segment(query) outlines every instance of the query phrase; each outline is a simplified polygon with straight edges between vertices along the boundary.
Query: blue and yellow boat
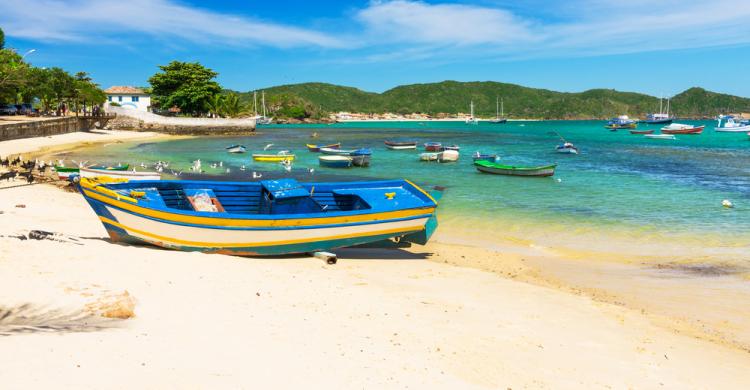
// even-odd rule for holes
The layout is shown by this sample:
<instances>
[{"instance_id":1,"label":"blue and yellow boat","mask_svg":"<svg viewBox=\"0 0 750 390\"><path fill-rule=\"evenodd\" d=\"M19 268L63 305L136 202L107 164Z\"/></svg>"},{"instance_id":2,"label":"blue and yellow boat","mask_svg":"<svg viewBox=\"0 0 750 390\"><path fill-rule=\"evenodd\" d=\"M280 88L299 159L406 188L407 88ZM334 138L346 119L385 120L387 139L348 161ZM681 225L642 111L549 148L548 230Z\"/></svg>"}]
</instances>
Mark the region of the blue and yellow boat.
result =
<instances>
[{"instance_id":1,"label":"blue and yellow boat","mask_svg":"<svg viewBox=\"0 0 750 390\"><path fill-rule=\"evenodd\" d=\"M439 192L429 193L407 180L337 183L299 183L293 179L272 180L257 182L154 181L107 181L103 179L81 178L78 184L80 190L105 227L112 241L140 244L150 244L171 249L240 255L275 255L311 252L365 244L386 245L395 242L425 244L437 226L436 208Z\"/></svg>"}]
</instances>

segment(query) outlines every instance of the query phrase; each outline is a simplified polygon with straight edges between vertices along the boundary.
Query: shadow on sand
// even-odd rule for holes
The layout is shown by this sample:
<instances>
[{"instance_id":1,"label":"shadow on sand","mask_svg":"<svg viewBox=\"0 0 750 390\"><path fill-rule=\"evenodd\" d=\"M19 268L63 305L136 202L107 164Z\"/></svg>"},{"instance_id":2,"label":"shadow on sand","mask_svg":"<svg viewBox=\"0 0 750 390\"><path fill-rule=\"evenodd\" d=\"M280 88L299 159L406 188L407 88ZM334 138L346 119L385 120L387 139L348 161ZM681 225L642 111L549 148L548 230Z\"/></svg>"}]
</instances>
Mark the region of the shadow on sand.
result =
<instances>
[{"instance_id":1,"label":"shadow on sand","mask_svg":"<svg viewBox=\"0 0 750 390\"><path fill-rule=\"evenodd\" d=\"M83 310L70 310L56 309L27 303L11 307L0 306L0 336L8 336L33 333L63 333L90 332L119 327L121 320L105 318Z\"/></svg>"}]
</instances>

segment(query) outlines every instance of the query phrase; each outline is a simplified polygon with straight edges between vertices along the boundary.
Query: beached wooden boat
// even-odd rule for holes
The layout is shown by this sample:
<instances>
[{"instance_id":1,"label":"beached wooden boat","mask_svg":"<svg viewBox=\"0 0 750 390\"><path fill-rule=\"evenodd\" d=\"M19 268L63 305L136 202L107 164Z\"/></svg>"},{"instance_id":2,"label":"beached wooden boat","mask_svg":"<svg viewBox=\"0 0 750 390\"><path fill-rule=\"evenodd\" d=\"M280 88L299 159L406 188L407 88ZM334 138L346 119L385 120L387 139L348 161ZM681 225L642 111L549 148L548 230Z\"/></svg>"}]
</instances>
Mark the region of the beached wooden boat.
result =
<instances>
[{"instance_id":1,"label":"beached wooden boat","mask_svg":"<svg viewBox=\"0 0 750 390\"><path fill-rule=\"evenodd\" d=\"M73 174L80 174L80 167L67 167L55 165L54 167L59 180L66 180ZM114 166L95 165L87 168L96 169L117 170L121 171L129 169L129 164L124 165L117 166L113 167Z\"/></svg>"},{"instance_id":2,"label":"beached wooden boat","mask_svg":"<svg viewBox=\"0 0 750 390\"><path fill-rule=\"evenodd\" d=\"M630 130L630 134L639 134L641 135L646 134L653 134L655 130Z\"/></svg>"},{"instance_id":3,"label":"beached wooden boat","mask_svg":"<svg viewBox=\"0 0 750 390\"><path fill-rule=\"evenodd\" d=\"M407 180L334 183L299 183L292 179L273 180L256 182L147 181L114 183L82 178L78 184L81 193L102 222L113 242L149 244L171 249L240 255L276 255L320 251L365 244L376 245L398 239L399 243L425 244L437 226L436 212L438 193L429 193Z\"/></svg>"},{"instance_id":4,"label":"beached wooden boat","mask_svg":"<svg viewBox=\"0 0 750 390\"><path fill-rule=\"evenodd\" d=\"M496 162L497 158L498 158L497 154L486 154L478 152L476 152L476 153L472 155L472 160L475 161L481 161Z\"/></svg>"},{"instance_id":5,"label":"beached wooden boat","mask_svg":"<svg viewBox=\"0 0 750 390\"><path fill-rule=\"evenodd\" d=\"M450 162L454 162L458 161L460 155L458 151L454 150L446 150L439 152L437 157L438 161L438 162L445 163Z\"/></svg>"},{"instance_id":6,"label":"beached wooden boat","mask_svg":"<svg viewBox=\"0 0 750 390\"><path fill-rule=\"evenodd\" d=\"M671 134L647 134L643 136L646 138L652 139L671 140L676 140L675 136Z\"/></svg>"},{"instance_id":7,"label":"beached wooden boat","mask_svg":"<svg viewBox=\"0 0 750 390\"><path fill-rule=\"evenodd\" d=\"M161 180L161 174L157 172L148 172L117 170L102 169L82 168L80 170L80 176L85 178L104 177L115 179L140 180Z\"/></svg>"},{"instance_id":8,"label":"beached wooden boat","mask_svg":"<svg viewBox=\"0 0 750 390\"><path fill-rule=\"evenodd\" d=\"M310 144L306 144L306 146L310 152L320 152L320 149L323 148L334 149L338 149L341 147L341 143L336 143L334 144L324 145Z\"/></svg>"},{"instance_id":9,"label":"beached wooden boat","mask_svg":"<svg viewBox=\"0 0 750 390\"><path fill-rule=\"evenodd\" d=\"M442 144L439 142L428 142L424 144L424 150L428 152L438 152L442 149Z\"/></svg>"},{"instance_id":10,"label":"beached wooden boat","mask_svg":"<svg viewBox=\"0 0 750 390\"><path fill-rule=\"evenodd\" d=\"M253 154L252 157L254 161L261 162L271 162L294 161L296 156L285 151L283 151L276 154Z\"/></svg>"},{"instance_id":11,"label":"beached wooden boat","mask_svg":"<svg viewBox=\"0 0 750 390\"><path fill-rule=\"evenodd\" d=\"M346 156L328 155L324 155L319 157L319 164L324 167L333 168L348 168L352 166L353 162L352 157Z\"/></svg>"},{"instance_id":12,"label":"beached wooden boat","mask_svg":"<svg viewBox=\"0 0 750 390\"><path fill-rule=\"evenodd\" d=\"M228 153L245 153L246 151L246 147L243 145L232 145L230 146L225 148Z\"/></svg>"},{"instance_id":13,"label":"beached wooden boat","mask_svg":"<svg viewBox=\"0 0 750 390\"><path fill-rule=\"evenodd\" d=\"M706 126L696 126L685 124L673 123L660 129L663 134L687 134L698 135L702 133L705 127Z\"/></svg>"},{"instance_id":14,"label":"beached wooden boat","mask_svg":"<svg viewBox=\"0 0 750 390\"><path fill-rule=\"evenodd\" d=\"M484 161L476 161L474 164L480 172L502 175L534 177L545 177L554 175L556 164L543 166L529 167L519 167Z\"/></svg>"},{"instance_id":15,"label":"beached wooden boat","mask_svg":"<svg viewBox=\"0 0 750 390\"><path fill-rule=\"evenodd\" d=\"M416 149L417 143L416 141L396 142L398 141L385 141L385 144L388 149L396 150L415 149Z\"/></svg>"}]
</instances>

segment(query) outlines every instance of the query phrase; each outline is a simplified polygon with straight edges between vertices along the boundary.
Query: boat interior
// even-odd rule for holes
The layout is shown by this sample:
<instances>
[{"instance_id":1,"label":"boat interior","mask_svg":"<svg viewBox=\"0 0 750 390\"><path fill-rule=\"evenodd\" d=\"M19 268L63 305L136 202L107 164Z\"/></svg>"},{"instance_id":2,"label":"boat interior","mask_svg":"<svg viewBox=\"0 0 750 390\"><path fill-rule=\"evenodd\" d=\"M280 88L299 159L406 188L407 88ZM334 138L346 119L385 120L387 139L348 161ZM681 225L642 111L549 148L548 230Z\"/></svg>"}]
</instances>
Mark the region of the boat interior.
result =
<instances>
[{"instance_id":1,"label":"boat interior","mask_svg":"<svg viewBox=\"0 0 750 390\"><path fill-rule=\"evenodd\" d=\"M273 215L278 214L306 214L361 211L371 210L376 212L407 208L428 206L431 202L423 194L404 182L336 183L338 184L314 183L298 183L294 178L256 182L236 183L196 181L134 181L123 183L107 184L106 187L119 195L137 199L138 205L158 209L171 209L175 210L235 214Z\"/></svg>"}]
</instances>

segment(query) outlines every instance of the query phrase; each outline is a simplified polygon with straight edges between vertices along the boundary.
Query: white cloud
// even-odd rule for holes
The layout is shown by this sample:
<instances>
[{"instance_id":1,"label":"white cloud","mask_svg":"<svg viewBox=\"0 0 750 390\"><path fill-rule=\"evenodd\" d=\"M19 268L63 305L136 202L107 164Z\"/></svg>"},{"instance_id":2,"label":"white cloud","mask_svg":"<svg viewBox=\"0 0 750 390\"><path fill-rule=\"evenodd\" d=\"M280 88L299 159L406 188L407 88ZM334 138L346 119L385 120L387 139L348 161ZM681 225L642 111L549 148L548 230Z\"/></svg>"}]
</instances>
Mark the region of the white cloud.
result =
<instances>
[{"instance_id":1,"label":"white cloud","mask_svg":"<svg viewBox=\"0 0 750 390\"><path fill-rule=\"evenodd\" d=\"M485 6L458 4L430 4L422 1L404 0L374 1L356 14L356 19L363 24L365 40L379 51L368 53L366 58L375 60L399 58L389 53L405 52L405 46L414 52L416 48L440 48L434 51L435 57L453 56L458 60L481 57L493 57L499 59L573 57L733 45L750 43L750 1L746 0L575 0L534 5L519 12L520 6L514 4L514 12L500 6ZM531 19L530 15L539 15L539 19ZM412 56L404 56L404 60L412 60ZM422 60L425 56L421 55L413 59Z\"/></svg>"},{"instance_id":2,"label":"white cloud","mask_svg":"<svg viewBox=\"0 0 750 390\"><path fill-rule=\"evenodd\" d=\"M178 4L170 0L129 0L125 1L111 0L39 0L9 1L5 5L3 0L0 15L0 22L9 36L39 40L78 41L96 42L101 39L129 41L134 33L144 34L159 38L183 40L207 44L234 45L265 45L283 48L305 46L328 47L341 47L343 42L333 36L316 31L193 8Z\"/></svg>"},{"instance_id":3,"label":"white cloud","mask_svg":"<svg viewBox=\"0 0 750 390\"><path fill-rule=\"evenodd\" d=\"M529 42L533 37L529 29L530 23L516 17L511 13L504 10L456 4L441 4L433 5L417 1L396 0L372 2L369 7L358 12L356 18L363 24L373 43L382 42L405 42L450 45L473 45L506 43L504 44Z\"/></svg>"}]
</instances>

